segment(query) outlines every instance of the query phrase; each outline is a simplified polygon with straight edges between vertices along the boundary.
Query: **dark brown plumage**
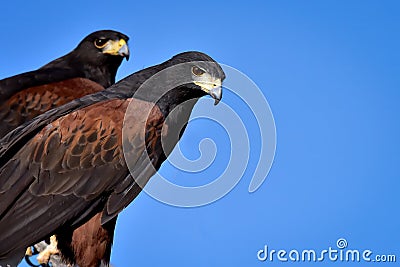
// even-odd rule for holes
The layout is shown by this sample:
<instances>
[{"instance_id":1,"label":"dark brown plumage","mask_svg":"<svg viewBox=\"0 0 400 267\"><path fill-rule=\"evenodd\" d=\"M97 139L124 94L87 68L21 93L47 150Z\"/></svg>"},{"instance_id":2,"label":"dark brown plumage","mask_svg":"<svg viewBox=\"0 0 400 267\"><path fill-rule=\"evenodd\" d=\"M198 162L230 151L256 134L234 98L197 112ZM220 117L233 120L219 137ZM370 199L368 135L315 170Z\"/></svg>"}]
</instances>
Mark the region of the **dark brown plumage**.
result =
<instances>
[{"instance_id":1,"label":"dark brown plumage","mask_svg":"<svg viewBox=\"0 0 400 267\"><path fill-rule=\"evenodd\" d=\"M2 122L0 125L0 138L18 126L49 110L86 95L100 91L114 83L116 72L124 57L129 58L129 50L127 46L128 37L120 32L105 30L95 32L84 38L77 47L70 53L51 62L37 70L17 75L6 79L0 80L0 118ZM81 234L78 229L76 235Z\"/></svg>"},{"instance_id":2,"label":"dark brown plumage","mask_svg":"<svg viewBox=\"0 0 400 267\"><path fill-rule=\"evenodd\" d=\"M4 79L0 81L0 119L2 122L0 125L0 138L10 131L40 114L46 111L88 94L97 92L114 84L116 72L124 57L129 57L129 51L126 44L129 38L125 35L115 31L104 30L95 32L84 38L72 52L51 62L39 69L34 71L28 72ZM99 46L99 40L104 40L104 46Z\"/></svg>"},{"instance_id":3,"label":"dark brown plumage","mask_svg":"<svg viewBox=\"0 0 400 267\"><path fill-rule=\"evenodd\" d=\"M82 239L88 240L80 233L78 242L74 243L73 230L91 220L94 228L90 234L99 234L105 241L102 249L109 257L116 217L137 195L166 158L178 140L180 131L179 126L188 121L192 109L198 98L208 93L218 100L221 98L221 83L225 76L220 66L212 59L203 53L195 52L186 52L178 55L159 65L142 70L126 78L106 90L79 99L40 115L30 123L13 131L1 141L0 156L0 235L0 263L15 264L24 252L24 248L55 233L63 241L58 243L62 254L67 256L78 255L79 258L67 258L72 262L78 263L81 267L92 266L99 266L100 262L88 262L85 255L97 253L99 246L99 237L94 237L96 247L92 248L89 241L87 251L77 248L76 244L84 245ZM153 82L144 91L138 90L150 77L174 65L174 69ZM161 146L161 136L169 140L166 147ZM169 91L169 86L181 81L185 82ZM204 74L196 74L194 68L204 69ZM189 105L180 106L180 104L192 99ZM123 127L124 116L127 123ZM173 109L177 110L167 117ZM125 112L129 104L129 113Z\"/></svg>"},{"instance_id":4,"label":"dark brown plumage","mask_svg":"<svg viewBox=\"0 0 400 267\"><path fill-rule=\"evenodd\" d=\"M72 235L71 235L70 231L60 231L57 237L58 241L58 247L65 253L73 253L69 255L64 255L64 258L70 259L74 259L79 266L100 266L102 261L106 262L110 259L111 247L113 242L114 232L117 217L115 217L107 223L102 225L101 222L102 212L98 213L87 222L74 231Z\"/></svg>"}]
</instances>

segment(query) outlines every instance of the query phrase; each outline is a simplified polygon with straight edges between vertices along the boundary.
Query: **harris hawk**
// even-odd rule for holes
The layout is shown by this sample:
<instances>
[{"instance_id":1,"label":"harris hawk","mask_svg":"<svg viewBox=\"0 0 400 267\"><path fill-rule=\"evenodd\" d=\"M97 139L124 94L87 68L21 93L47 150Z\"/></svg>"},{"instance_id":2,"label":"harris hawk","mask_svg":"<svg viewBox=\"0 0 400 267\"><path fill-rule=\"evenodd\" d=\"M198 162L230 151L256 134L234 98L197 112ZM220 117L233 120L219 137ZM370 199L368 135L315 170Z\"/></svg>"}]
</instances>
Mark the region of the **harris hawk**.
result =
<instances>
[{"instance_id":1,"label":"harris hawk","mask_svg":"<svg viewBox=\"0 0 400 267\"><path fill-rule=\"evenodd\" d=\"M51 62L36 70L24 73L0 80L0 118L2 122L0 125L0 137L22 124L42 113L88 94L94 93L104 89L115 83L115 79L116 73L124 57L129 60L129 49L127 44L129 37L122 33L111 30L102 30L91 33L82 40L73 51Z\"/></svg>"},{"instance_id":2,"label":"harris hawk","mask_svg":"<svg viewBox=\"0 0 400 267\"><path fill-rule=\"evenodd\" d=\"M85 267L108 265L117 214L138 196L143 186L159 168L179 139L182 127L188 122L191 111L198 98L208 94L212 96L217 103L222 97L221 85L225 75L220 65L207 55L199 52L184 52L163 63L137 72L122 80L104 91L83 97L51 110L33 119L30 123L18 128L3 138L0 145L0 225L0 264L15 266L23 255L26 247L53 234L57 234L58 248L69 263ZM103 240L108 257L99 262L87 262L85 254L96 253L96 248L90 248L89 241L83 251L82 246L88 238L84 236L73 238L73 231L91 219L98 231L94 239ZM81 250L82 256L75 250Z\"/></svg>"},{"instance_id":3,"label":"harris hawk","mask_svg":"<svg viewBox=\"0 0 400 267\"><path fill-rule=\"evenodd\" d=\"M0 80L0 119L2 122L0 125L0 137L4 136L10 131L27 121L46 111L88 94L100 91L114 84L116 73L124 57L129 60L128 36L119 32L110 30L100 30L92 33L85 37L72 52L52 61L40 68L36 70L24 73Z\"/></svg>"}]
</instances>

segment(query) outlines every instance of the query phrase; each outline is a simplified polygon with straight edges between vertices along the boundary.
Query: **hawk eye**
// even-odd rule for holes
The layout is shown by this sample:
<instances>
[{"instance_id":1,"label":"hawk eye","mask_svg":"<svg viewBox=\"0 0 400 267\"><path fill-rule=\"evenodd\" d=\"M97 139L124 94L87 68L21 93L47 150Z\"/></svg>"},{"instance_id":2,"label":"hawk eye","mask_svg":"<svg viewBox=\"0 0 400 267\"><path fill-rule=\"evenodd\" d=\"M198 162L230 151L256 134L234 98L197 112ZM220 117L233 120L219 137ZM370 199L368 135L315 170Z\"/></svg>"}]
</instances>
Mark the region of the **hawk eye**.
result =
<instances>
[{"instance_id":1,"label":"hawk eye","mask_svg":"<svg viewBox=\"0 0 400 267\"><path fill-rule=\"evenodd\" d=\"M193 66L192 69L192 73L197 76L199 76L203 75L206 71L203 69L196 66Z\"/></svg>"},{"instance_id":2,"label":"hawk eye","mask_svg":"<svg viewBox=\"0 0 400 267\"><path fill-rule=\"evenodd\" d=\"M108 39L101 38L103 39L96 39L94 43L97 48L101 48L105 47L106 43L107 45Z\"/></svg>"}]
</instances>

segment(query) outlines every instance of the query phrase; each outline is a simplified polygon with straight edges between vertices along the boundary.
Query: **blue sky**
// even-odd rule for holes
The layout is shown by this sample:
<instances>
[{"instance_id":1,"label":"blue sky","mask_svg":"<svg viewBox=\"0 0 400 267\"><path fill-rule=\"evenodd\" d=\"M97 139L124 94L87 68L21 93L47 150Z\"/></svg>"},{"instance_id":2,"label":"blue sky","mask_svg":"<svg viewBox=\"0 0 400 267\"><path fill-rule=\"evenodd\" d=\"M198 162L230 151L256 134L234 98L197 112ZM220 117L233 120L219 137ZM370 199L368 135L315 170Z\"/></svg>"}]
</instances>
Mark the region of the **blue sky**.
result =
<instances>
[{"instance_id":1,"label":"blue sky","mask_svg":"<svg viewBox=\"0 0 400 267\"><path fill-rule=\"evenodd\" d=\"M299 250L336 248L338 238L345 238L350 249L371 250L376 254L395 254L400 261L400 240L398 211L400 178L399 164L400 64L400 4L396 1L241 1L185 1L173 3L169 1L120 1L115 2L103 1L72 1L62 4L51 1L9 1L1 7L0 30L2 45L0 52L0 78L34 69L70 51L84 36L97 29L116 29L130 36L131 60L120 67L118 79L142 68L161 62L182 51L199 50L207 53L220 62L231 66L245 73L259 86L269 103L275 119L277 134L277 149L274 164L264 184L253 194L247 192L257 158L258 138L252 140L249 168L236 187L223 198L211 204L196 208L178 208L161 203L142 193L119 217L111 262L116 266L278 266L291 264L257 260L257 252L266 245L271 249ZM220 155L212 166L202 174L192 174L178 171L168 166L163 166L162 173L184 183L199 184L226 165L225 155L231 150L222 128L207 121L195 121L189 127L181 143L181 148L188 158L198 158L198 141L205 137L213 137ZM246 126L250 135L257 131L247 109L228 93L224 101L248 122ZM297 266L364 266L364 263L326 262L320 263L291 263ZM381 263L382 267L395 265L390 263Z\"/></svg>"}]
</instances>

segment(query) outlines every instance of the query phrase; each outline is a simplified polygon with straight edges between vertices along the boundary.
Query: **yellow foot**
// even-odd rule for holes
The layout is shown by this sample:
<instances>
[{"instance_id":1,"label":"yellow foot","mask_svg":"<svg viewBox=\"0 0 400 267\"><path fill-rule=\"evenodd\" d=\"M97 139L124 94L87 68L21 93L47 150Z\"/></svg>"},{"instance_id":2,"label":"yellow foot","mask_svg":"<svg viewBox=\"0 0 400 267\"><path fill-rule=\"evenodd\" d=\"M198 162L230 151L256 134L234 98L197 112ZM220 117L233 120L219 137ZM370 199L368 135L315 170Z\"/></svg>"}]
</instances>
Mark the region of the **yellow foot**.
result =
<instances>
[{"instance_id":1,"label":"yellow foot","mask_svg":"<svg viewBox=\"0 0 400 267\"><path fill-rule=\"evenodd\" d=\"M47 264L49 261L51 256L54 255L59 254L59 250L57 248L57 240L55 235L54 235L50 237L50 244L46 247L47 248L38 254L37 260L39 264Z\"/></svg>"},{"instance_id":2,"label":"yellow foot","mask_svg":"<svg viewBox=\"0 0 400 267\"><path fill-rule=\"evenodd\" d=\"M30 256L34 255L33 254L32 247L28 247L26 250L26 251L25 255Z\"/></svg>"}]
</instances>

